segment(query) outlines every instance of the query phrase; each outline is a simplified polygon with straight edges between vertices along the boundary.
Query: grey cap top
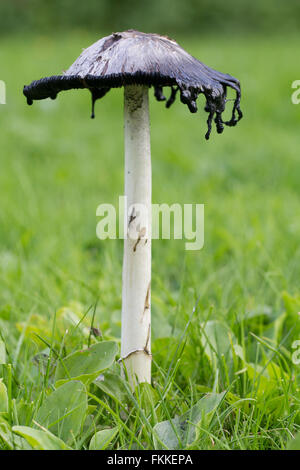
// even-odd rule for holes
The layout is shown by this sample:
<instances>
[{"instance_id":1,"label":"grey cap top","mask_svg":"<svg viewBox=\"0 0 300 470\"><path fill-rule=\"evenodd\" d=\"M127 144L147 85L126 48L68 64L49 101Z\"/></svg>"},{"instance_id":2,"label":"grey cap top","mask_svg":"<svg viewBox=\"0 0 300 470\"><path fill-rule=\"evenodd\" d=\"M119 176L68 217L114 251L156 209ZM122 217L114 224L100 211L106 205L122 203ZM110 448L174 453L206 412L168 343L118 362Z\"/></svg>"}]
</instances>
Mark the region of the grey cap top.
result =
<instances>
[{"instance_id":1,"label":"grey cap top","mask_svg":"<svg viewBox=\"0 0 300 470\"><path fill-rule=\"evenodd\" d=\"M156 34L148 34L132 30L116 33L101 39L83 51L69 69L61 75L48 77L32 82L29 86L25 86L23 91L29 105L35 100L49 98L55 99L60 91L76 88L88 88L92 94L93 108L92 117L94 117L94 104L96 100L102 97L112 88L135 84L154 86L155 96L160 102L166 100L163 94L163 87L171 86L171 94L166 103L167 108L174 102L178 91L182 103L186 104L193 113L197 111L196 99L200 93L204 94L206 101L205 109L209 114L207 122L209 127L205 137L209 138L213 117L219 134L223 131L223 124L234 126L241 118L240 102L241 94L239 81L230 75L213 70L189 54L173 40L167 37ZM236 97L234 101L231 119L225 123L222 119L222 114L225 108L226 101L227 87L234 89L236 93Z\"/></svg>"}]
</instances>

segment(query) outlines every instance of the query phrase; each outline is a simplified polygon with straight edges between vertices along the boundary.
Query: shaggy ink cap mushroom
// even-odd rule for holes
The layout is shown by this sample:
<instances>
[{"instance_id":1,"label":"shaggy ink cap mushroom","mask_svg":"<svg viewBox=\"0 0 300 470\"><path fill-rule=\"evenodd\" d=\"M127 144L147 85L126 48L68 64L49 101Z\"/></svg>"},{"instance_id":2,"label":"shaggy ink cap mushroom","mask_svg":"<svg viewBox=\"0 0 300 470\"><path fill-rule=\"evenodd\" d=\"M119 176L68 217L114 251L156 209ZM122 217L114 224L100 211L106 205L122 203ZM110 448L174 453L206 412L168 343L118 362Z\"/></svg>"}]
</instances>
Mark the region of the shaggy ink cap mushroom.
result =
<instances>
[{"instance_id":1,"label":"shaggy ink cap mushroom","mask_svg":"<svg viewBox=\"0 0 300 470\"><path fill-rule=\"evenodd\" d=\"M89 89L92 95L92 119L94 115L94 107L95 101L103 97L110 89L130 85L145 85L154 87L154 95L158 101L165 101L168 109L176 98L179 91L181 103L186 104L192 113L198 112L196 101L199 94L204 94L206 101L205 110L208 114L206 140L210 136L213 118L218 133L223 133L224 125L233 126L243 117L240 107L241 90L239 81L230 75L219 72L210 68L189 54L173 40L167 37L156 34L148 34L132 30L115 33L101 39L86 49L82 53L69 69L61 75L48 77L33 82L28 86L23 87L28 104L32 104L34 100L49 98L55 99L59 92L71 89ZM227 100L227 87L234 89L236 93L233 105L231 120L224 122L222 116ZM163 91L163 87L171 87L170 97L166 100Z\"/></svg>"}]
</instances>

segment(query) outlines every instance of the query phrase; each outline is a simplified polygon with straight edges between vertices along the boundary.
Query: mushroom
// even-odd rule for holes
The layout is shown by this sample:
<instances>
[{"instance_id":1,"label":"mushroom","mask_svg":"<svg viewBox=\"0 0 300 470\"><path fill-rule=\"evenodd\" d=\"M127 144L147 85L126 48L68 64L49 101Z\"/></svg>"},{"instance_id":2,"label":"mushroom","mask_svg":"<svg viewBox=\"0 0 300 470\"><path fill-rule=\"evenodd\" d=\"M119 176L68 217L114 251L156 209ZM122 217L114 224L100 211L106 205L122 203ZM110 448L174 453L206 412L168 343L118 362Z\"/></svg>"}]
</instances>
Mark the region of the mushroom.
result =
<instances>
[{"instance_id":1,"label":"mushroom","mask_svg":"<svg viewBox=\"0 0 300 470\"><path fill-rule=\"evenodd\" d=\"M199 94L204 94L206 101L205 109L208 113L206 139L210 137L213 119L218 133L223 133L224 125L233 126L243 117L240 108L241 91L239 81L230 75L213 70L189 54L172 39L156 34L148 34L132 30L110 34L85 49L69 69L61 75L44 78L24 87L24 93L30 106L34 100L49 98L55 99L59 92L71 89L89 89L92 96L92 119L95 115L94 110L96 100L102 98L110 89L124 86L125 156L125 194L130 211L125 216L127 236L124 241L122 301L122 320L121 359L126 369L130 383L151 381L151 272L151 164L148 95L148 89L153 85L155 98L159 101L166 101L166 108L170 107L179 93L181 102L187 105L191 113L198 111L196 101ZM236 96L234 101L230 120L224 122L222 116L227 100L227 87L234 89ZM168 99L164 96L163 87L170 87L170 95Z\"/></svg>"}]
</instances>

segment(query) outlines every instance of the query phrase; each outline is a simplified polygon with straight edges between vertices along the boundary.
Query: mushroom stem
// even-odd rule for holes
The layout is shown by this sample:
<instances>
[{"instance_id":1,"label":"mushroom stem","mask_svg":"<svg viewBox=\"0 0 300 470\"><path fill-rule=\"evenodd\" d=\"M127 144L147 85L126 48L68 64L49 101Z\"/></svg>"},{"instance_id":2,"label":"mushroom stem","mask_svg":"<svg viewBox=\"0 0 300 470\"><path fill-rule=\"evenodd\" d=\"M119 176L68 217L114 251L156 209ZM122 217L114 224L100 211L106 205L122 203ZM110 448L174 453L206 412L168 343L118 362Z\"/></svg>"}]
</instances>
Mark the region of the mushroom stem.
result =
<instances>
[{"instance_id":1,"label":"mushroom stem","mask_svg":"<svg viewBox=\"0 0 300 470\"><path fill-rule=\"evenodd\" d=\"M131 386L135 386L137 382L151 382L151 316L150 309L151 275L151 168L150 135L148 96L148 87L139 85L127 85L124 92L125 149L125 194L127 205L127 211L125 211L124 232L125 236L124 245L122 297L122 320L121 355Z\"/></svg>"}]
</instances>

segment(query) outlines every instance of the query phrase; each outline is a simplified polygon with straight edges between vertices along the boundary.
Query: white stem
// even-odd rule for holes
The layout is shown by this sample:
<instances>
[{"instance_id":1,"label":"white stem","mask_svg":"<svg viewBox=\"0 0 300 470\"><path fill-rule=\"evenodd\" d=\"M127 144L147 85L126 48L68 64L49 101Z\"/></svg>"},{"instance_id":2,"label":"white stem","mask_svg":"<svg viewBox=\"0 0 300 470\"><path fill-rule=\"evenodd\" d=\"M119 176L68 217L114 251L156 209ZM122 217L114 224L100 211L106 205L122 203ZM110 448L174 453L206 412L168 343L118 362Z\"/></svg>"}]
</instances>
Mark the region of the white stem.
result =
<instances>
[{"instance_id":1,"label":"white stem","mask_svg":"<svg viewBox=\"0 0 300 470\"><path fill-rule=\"evenodd\" d=\"M148 96L148 87L137 85L125 86L124 99L125 143L125 196L127 200L127 213L125 210L125 231L123 269L122 311L122 323L121 356L124 361L130 383L133 387L138 382L151 382L151 315L150 311L151 267L151 168L150 135Z\"/></svg>"}]
</instances>

